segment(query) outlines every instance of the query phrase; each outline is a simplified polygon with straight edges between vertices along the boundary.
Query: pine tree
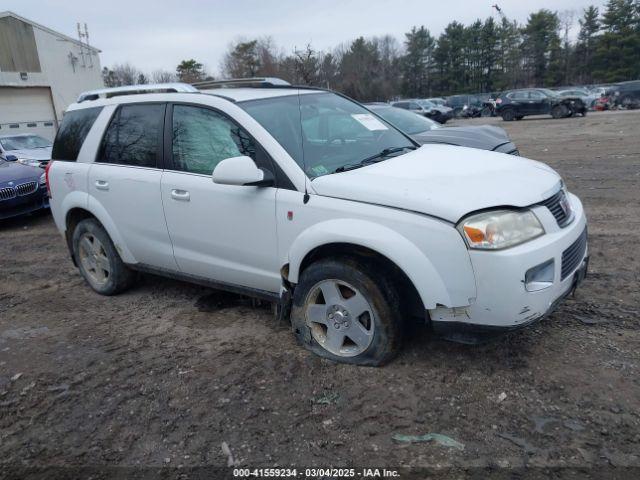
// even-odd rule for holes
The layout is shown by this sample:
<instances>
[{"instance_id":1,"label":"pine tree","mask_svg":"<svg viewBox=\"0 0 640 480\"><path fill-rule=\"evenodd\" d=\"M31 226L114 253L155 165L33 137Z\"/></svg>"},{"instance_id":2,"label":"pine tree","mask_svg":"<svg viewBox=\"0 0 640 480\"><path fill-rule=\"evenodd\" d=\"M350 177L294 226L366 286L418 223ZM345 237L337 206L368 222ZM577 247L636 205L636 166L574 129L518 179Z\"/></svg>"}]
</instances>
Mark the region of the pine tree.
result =
<instances>
[{"instance_id":1,"label":"pine tree","mask_svg":"<svg viewBox=\"0 0 640 480\"><path fill-rule=\"evenodd\" d=\"M639 36L638 32L640 19L638 2L633 0L609 0L601 21L602 27L602 33L598 39L595 56L594 76L598 81L611 82L625 80L631 80L640 73L638 65L640 58Z\"/></svg>"},{"instance_id":2,"label":"pine tree","mask_svg":"<svg viewBox=\"0 0 640 480\"><path fill-rule=\"evenodd\" d=\"M549 84L557 84L562 75L562 71L559 30L559 20L556 13L542 8L537 12L530 14L527 24L522 30L523 38L523 54L529 82L531 86L543 86Z\"/></svg>"},{"instance_id":3,"label":"pine tree","mask_svg":"<svg viewBox=\"0 0 640 480\"><path fill-rule=\"evenodd\" d=\"M431 95L431 74L433 66L433 56L435 44L435 40L423 25L419 28L413 27L411 31L405 34L405 44L406 52L401 61L403 82L402 83L402 90L405 95L409 97L423 97Z\"/></svg>"}]
</instances>

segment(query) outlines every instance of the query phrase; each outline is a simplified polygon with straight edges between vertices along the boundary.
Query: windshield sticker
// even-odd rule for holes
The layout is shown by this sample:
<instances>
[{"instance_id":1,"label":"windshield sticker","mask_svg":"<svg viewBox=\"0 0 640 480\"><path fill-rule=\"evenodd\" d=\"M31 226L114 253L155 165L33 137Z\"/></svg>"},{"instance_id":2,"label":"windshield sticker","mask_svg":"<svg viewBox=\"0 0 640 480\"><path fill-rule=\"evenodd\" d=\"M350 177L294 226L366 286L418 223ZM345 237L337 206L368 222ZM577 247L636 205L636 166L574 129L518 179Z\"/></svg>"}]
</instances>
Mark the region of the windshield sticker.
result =
<instances>
[{"instance_id":1,"label":"windshield sticker","mask_svg":"<svg viewBox=\"0 0 640 480\"><path fill-rule=\"evenodd\" d=\"M324 175L329 173L329 171L322 165L317 165L311 168L311 170L317 175Z\"/></svg>"},{"instance_id":2,"label":"windshield sticker","mask_svg":"<svg viewBox=\"0 0 640 480\"><path fill-rule=\"evenodd\" d=\"M366 128L371 131L389 130L387 126L386 126L374 116L370 114L351 114L352 117Z\"/></svg>"}]
</instances>

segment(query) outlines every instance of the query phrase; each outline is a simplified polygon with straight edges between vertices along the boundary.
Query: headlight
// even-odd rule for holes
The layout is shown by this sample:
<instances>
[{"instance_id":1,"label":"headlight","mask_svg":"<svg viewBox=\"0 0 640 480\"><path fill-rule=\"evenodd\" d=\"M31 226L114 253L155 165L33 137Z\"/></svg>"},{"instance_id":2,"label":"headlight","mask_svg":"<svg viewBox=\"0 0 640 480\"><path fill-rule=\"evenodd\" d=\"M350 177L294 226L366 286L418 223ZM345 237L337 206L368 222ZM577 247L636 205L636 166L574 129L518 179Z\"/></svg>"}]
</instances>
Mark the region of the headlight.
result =
<instances>
[{"instance_id":1,"label":"headlight","mask_svg":"<svg viewBox=\"0 0 640 480\"><path fill-rule=\"evenodd\" d=\"M478 214L465 219L458 227L470 248L494 250L502 249L520 244L545 234L544 229L535 214L531 211L496 210Z\"/></svg>"},{"instance_id":2,"label":"headlight","mask_svg":"<svg viewBox=\"0 0 640 480\"><path fill-rule=\"evenodd\" d=\"M44 173L40 176L39 181L39 185L42 186L46 184L46 174Z\"/></svg>"},{"instance_id":3,"label":"headlight","mask_svg":"<svg viewBox=\"0 0 640 480\"><path fill-rule=\"evenodd\" d=\"M32 166L35 167L39 167L40 165L40 161L34 159L22 158L18 158L18 162L24 165Z\"/></svg>"}]
</instances>

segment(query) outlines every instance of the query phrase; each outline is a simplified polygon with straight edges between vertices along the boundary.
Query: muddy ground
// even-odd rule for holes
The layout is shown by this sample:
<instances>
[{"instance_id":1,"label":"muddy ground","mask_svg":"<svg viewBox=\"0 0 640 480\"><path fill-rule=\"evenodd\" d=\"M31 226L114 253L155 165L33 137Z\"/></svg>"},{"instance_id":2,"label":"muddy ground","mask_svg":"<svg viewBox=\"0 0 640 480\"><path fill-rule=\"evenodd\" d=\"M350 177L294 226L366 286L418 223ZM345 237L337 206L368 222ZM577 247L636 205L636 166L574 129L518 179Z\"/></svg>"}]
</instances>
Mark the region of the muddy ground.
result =
<instances>
[{"instance_id":1,"label":"muddy ground","mask_svg":"<svg viewBox=\"0 0 640 480\"><path fill-rule=\"evenodd\" d=\"M269 307L255 307L248 300L180 282L145 275L135 289L114 298L100 297L87 287L68 258L67 250L48 213L0 223L0 466L6 476L22 475L20 467L93 466L161 467L151 472L184 472L195 466L226 466L230 456L221 446L225 442L237 466L378 466L465 467L467 473L504 471L524 465L548 467L607 467L619 473L627 466L640 466L640 434L640 112L604 112L573 119L532 118L510 123L489 119L508 131L524 156L545 161L562 174L570 190L581 196L589 216L591 272L574 299L567 300L554 314L537 325L483 346L458 345L431 338L426 330L414 334L397 360L383 368L362 368L323 361L298 347L286 325L276 323ZM464 445L464 451L433 442L403 443L392 439L393 434L419 435L441 433ZM457 123L481 124L480 118Z\"/></svg>"}]
</instances>

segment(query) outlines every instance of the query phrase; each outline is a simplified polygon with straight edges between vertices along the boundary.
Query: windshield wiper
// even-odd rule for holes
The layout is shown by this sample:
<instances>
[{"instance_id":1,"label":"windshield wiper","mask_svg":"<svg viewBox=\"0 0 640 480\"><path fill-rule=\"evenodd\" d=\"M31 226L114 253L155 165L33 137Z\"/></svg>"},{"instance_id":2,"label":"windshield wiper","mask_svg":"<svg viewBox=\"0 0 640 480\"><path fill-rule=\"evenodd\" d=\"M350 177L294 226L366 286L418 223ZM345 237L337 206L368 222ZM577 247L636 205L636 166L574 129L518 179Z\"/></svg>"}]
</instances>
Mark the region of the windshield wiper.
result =
<instances>
[{"instance_id":1,"label":"windshield wiper","mask_svg":"<svg viewBox=\"0 0 640 480\"><path fill-rule=\"evenodd\" d=\"M407 149L414 150L418 147L412 146L406 146L403 147L386 148L376 154L367 157L359 162L354 164L350 164L339 167L334 170L334 173L338 173L362 167L382 160L386 157L390 155Z\"/></svg>"}]
</instances>

